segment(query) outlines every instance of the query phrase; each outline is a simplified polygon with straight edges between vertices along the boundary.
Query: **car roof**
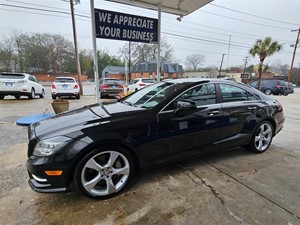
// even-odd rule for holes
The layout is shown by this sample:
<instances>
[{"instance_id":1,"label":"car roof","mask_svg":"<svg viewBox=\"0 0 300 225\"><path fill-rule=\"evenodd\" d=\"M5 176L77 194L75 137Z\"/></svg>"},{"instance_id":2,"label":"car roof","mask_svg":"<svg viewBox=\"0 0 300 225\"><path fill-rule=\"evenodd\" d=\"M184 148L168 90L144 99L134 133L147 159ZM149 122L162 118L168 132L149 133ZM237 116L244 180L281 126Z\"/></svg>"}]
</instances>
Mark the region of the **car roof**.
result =
<instances>
[{"instance_id":1,"label":"car roof","mask_svg":"<svg viewBox=\"0 0 300 225\"><path fill-rule=\"evenodd\" d=\"M56 77L56 79L74 79L75 81L75 78L71 77Z\"/></svg>"}]
</instances>

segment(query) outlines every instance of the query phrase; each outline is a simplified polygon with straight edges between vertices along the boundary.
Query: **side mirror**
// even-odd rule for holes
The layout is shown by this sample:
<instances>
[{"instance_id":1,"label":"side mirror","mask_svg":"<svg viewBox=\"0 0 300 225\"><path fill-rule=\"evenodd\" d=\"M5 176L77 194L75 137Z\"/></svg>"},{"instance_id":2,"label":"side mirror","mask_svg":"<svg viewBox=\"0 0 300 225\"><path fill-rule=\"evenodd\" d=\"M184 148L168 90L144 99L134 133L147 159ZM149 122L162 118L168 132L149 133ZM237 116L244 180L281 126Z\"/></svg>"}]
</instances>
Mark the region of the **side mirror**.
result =
<instances>
[{"instance_id":1,"label":"side mirror","mask_svg":"<svg viewBox=\"0 0 300 225\"><path fill-rule=\"evenodd\" d=\"M177 104L176 108L179 109L196 109L197 107L196 102L191 100L179 100L177 103Z\"/></svg>"},{"instance_id":2,"label":"side mirror","mask_svg":"<svg viewBox=\"0 0 300 225\"><path fill-rule=\"evenodd\" d=\"M197 109L197 105L196 102L189 100L179 100L176 105L176 107L175 112L174 110L175 115L179 116L183 116L188 112L192 110L193 110Z\"/></svg>"}]
</instances>

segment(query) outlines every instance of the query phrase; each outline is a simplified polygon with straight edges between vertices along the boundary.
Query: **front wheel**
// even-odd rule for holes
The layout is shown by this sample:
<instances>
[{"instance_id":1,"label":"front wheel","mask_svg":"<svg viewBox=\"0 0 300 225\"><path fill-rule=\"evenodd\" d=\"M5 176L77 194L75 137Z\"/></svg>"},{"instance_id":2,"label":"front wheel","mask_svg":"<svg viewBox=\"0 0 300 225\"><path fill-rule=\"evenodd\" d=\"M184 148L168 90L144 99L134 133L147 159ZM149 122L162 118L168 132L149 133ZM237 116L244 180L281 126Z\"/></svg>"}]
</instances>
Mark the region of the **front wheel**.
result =
<instances>
[{"instance_id":1,"label":"front wheel","mask_svg":"<svg viewBox=\"0 0 300 225\"><path fill-rule=\"evenodd\" d=\"M255 130L248 149L256 153L262 153L266 151L270 145L272 141L274 132L272 124L268 121L264 121L259 124L259 125Z\"/></svg>"},{"instance_id":2,"label":"front wheel","mask_svg":"<svg viewBox=\"0 0 300 225\"><path fill-rule=\"evenodd\" d=\"M116 194L122 190L126 185L130 179L133 174L134 169L134 165L130 154L121 148L117 147L106 147L104 148L96 149L92 151L81 160L78 165L75 171L74 178L74 182L76 187L80 193L88 197L96 199L102 199L110 197Z\"/></svg>"},{"instance_id":3,"label":"front wheel","mask_svg":"<svg viewBox=\"0 0 300 225\"><path fill-rule=\"evenodd\" d=\"M44 98L45 94L45 92L43 88L41 95L40 93L39 97L42 98Z\"/></svg>"}]
</instances>

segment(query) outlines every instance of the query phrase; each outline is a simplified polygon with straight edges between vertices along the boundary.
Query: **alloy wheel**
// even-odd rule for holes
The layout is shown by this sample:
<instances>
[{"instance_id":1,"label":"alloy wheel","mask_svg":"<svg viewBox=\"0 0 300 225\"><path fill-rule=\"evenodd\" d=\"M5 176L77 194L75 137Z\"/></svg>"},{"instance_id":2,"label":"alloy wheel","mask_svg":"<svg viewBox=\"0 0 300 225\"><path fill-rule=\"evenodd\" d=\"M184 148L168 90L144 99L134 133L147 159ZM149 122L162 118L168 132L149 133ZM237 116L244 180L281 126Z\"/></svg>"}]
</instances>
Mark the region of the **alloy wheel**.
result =
<instances>
[{"instance_id":1,"label":"alloy wheel","mask_svg":"<svg viewBox=\"0 0 300 225\"><path fill-rule=\"evenodd\" d=\"M129 178L131 166L129 160L125 155L118 151L107 151L101 152L89 158L85 163L81 171L81 184L87 194L91 196L102 197L108 196L118 192L124 187L127 182Z\"/></svg>"},{"instance_id":2,"label":"alloy wheel","mask_svg":"<svg viewBox=\"0 0 300 225\"><path fill-rule=\"evenodd\" d=\"M273 135L273 131L271 126L269 123L265 122L260 125L254 138L254 144L257 151L262 152L266 150L269 146L272 140Z\"/></svg>"}]
</instances>

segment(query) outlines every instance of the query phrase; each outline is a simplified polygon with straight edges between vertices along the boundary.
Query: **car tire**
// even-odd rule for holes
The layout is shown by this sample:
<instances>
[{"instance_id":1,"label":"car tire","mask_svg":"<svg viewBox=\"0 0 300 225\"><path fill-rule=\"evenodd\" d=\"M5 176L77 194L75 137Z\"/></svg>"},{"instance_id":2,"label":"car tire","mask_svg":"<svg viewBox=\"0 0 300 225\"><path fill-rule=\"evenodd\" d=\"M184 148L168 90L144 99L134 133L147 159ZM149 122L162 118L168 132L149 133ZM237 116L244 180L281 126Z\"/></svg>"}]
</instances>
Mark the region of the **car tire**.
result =
<instances>
[{"instance_id":1,"label":"car tire","mask_svg":"<svg viewBox=\"0 0 300 225\"><path fill-rule=\"evenodd\" d=\"M5 96L1 95L0 98L1 100L4 99Z\"/></svg>"},{"instance_id":2,"label":"car tire","mask_svg":"<svg viewBox=\"0 0 300 225\"><path fill-rule=\"evenodd\" d=\"M250 151L254 152L255 153L262 153L266 151L269 147L272 141L274 134L274 129L272 124L268 121L262 121L256 128L251 139L251 141L248 147Z\"/></svg>"},{"instance_id":3,"label":"car tire","mask_svg":"<svg viewBox=\"0 0 300 225\"><path fill-rule=\"evenodd\" d=\"M263 92L267 95L271 95L272 93L271 89L267 89Z\"/></svg>"},{"instance_id":4,"label":"car tire","mask_svg":"<svg viewBox=\"0 0 300 225\"><path fill-rule=\"evenodd\" d=\"M75 96L77 98L75 99L80 99L80 94L79 94Z\"/></svg>"},{"instance_id":5,"label":"car tire","mask_svg":"<svg viewBox=\"0 0 300 225\"><path fill-rule=\"evenodd\" d=\"M137 90L139 89L135 88L135 92L139 91Z\"/></svg>"},{"instance_id":6,"label":"car tire","mask_svg":"<svg viewBox=\"0 0 300 225\"><path fill-rule=\"evenodd\" d=\"M19 98L22 96L18 95L13 96L17 99L21 99Z\"/></svg>"},{"instance_id":7,"label":"car tire","mask_svg":"<svg viewBox=\"0 0 300 225\"><path fill-rule=\"evenodd\" d=\"M75 170L74 177L74 183L78 191L82 194L88 197L95 199L103 199L108 198L116 194L122 190L126 186L133 175L134 171L134 164L130 155L130 154L123 149L122 148L113 146L114 147L107 147L97 148L92 151L85 156L78 164Z\"/></svg>"},{"instance_id":8,"label":"car tire","mask_svg":"<svg viewBox=\"0 0 300 225\"><path fill-rule=\"evenodd\" d=\"M42 98L44 98L45 94L45 92L43 88L41 95L40 93L39 97Z\"/></svg>"},{"instance_id":9,"label":"car tire","mask_svg":"<svg viewBox=\"0 0 300 225\"><path fill-rule=\"evenodd\" d=\"M34 88L32 88L30 93L28 97L30 98L28 99L34 99L35 97L35 92Z\"/></svg>"},{"instance_id":10,"label":"car tire","mask_svg":"<svg viewBox=\"0 0 300 225\"><path fill-rule=\"evenodd\" d=\"M52 95L52 99L55 100L57 96L53 94Z\"/></svg>"}]
</instances>

